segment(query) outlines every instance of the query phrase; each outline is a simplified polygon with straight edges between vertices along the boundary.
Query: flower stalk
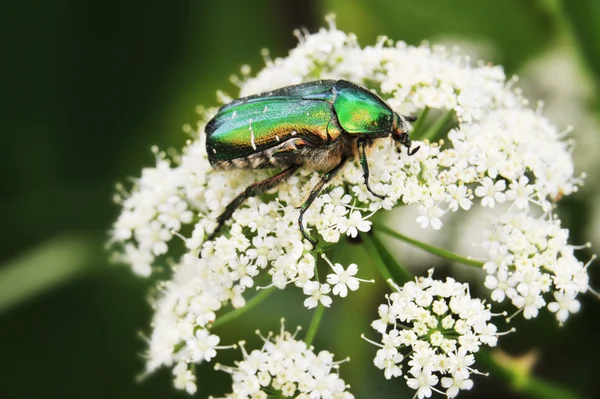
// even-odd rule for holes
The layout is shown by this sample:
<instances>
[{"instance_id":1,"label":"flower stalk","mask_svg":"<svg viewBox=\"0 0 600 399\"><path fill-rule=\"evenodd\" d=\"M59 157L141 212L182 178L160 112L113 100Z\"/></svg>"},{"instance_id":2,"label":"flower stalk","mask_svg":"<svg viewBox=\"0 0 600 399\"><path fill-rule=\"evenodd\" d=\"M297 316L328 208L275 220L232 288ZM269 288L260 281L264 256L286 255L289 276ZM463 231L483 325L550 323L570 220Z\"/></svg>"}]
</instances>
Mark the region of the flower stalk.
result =
<instances>
[{"instance_id":1,"label":"flower stalk","mask_svg":"<svg viewBox=\"0 0 600 399\"><path fill-rule=\"evenodd\" d=\"M394 280L389 268L380 255L374 243L372 238L367 234L360 235L361 236L365 250L369 256L371 261L376 267L380 274L383 280L391 287L394 287L392 286Z\"/></svg>"},{"instance_id":2,"label":"flower stalk","mask_svg":"<svg viewBox=\"0 0 600 399\"><path fill-rule=\"evenodd\" d=\"M432 254L445 259L463 264L467 266L482 268L484 264L484 262L477 261L457 254L447 250L433 246L397 232L384 225L378 225L375 230L389 236L405 242Z\"/></svg>"},{"instance_id":3,"label":"flower stalk","mask_svg":"<svg viewBox=\"0 0 600 399\"><path fill-rule=\"evenodd\" d=\"M454 109L453 111L452 109L445 112L442 117L441 117L434 122L431 127L418 136L418 139L423 141L427 140L433 142L443 138L444 134L448 132L447 127L448 125L455 115Z\"/></svg>"},{"instance_id":4,"label":"flower stalk","mask_svg":"<svg viewBox=\"0 0 600 399\"><path fill-rule=\"evenodd\" d=\"M275 287L269 287L264 289L259 290L252 298L247 301L245 305L241 308L236 309L219 316L211 325L212 328L218 328L222 326L235 320L243 315L257 306L266 299L277 290Z\"/></svg>"},{"instance_id":5,"label":"flower stalk","mask_svg":"<svg viewBox=\"0 0 600 399\"><path fill-rule=\"evenodd\" d=\"M325 307L321 304L315 308L306 336L304 340L307 346L311 345L316 335L321 321L325 311Z\"/></svg>"}]
</instances>

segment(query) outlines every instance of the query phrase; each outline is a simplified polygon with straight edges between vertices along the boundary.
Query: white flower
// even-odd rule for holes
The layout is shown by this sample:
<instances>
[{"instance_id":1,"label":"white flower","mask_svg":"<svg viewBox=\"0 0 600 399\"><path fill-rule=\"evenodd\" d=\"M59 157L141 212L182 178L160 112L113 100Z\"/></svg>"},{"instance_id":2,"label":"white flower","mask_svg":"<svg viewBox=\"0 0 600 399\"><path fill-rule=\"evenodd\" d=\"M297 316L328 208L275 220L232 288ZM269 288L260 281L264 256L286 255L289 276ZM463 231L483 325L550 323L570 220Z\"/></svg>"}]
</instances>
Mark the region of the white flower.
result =
<instances>
[{"instance_id":1,"label":"white flower","mask_svg":"<svg viewBox=\"0 0 600 399\"><path fill-rule=\"evenodd\" d=\"M359 287L359 280L353 276L358 272L358 266L352 262L345 271L341 264L337 263L331 266L335 274L329 274L327 277L327 282L333 286L332 294L342 297L346 297L349 289L352 291L356 291Z\"/></svg>"},{"instance_id":2,"label":"white flower","mask_svg":"<svg viewBox=\"0 0 600 399\"><path fill-rule=\"evenodd\" d=\"M232 271L230 275L234 281L239 281L240 286L248 288L253 286L254 282L252 278L256 276L259 272L257 267L249 264L249 258L245 256L242 256L238 259L232 260L229 265Z\"/></svg>"},{"instance_id":3,"label":"white flower","mask_svg":"<svg viewBox=\"0 0 600 399\"><path fill-rule=\"evenodd\" d=\"M576 292L564 292L558 291L553 294L557 302L552 302L548 304L548 309L552 312L556 313L557 319L561 325L565 322L568 317L569 313L577 313L580 309L580 302L575 299Z\"/></svg>"},{"instance_id":4,"label":"white flower","mask_svg":"<svg viewBox=\"0 0 600 399\"><path fill-rule=\"evenodd\" d=\"M331 297L327 295L331 290L330 285L328 284L321 284L316 281L308 281L304 286L303 290L304 294L310 296L304 302L304 306L309 309L314 308L320 303L327 308L331 305L332 301Z\"/></svg>"},{"instance_id":5,"label":"white flower","mask_svg":"<svg viewBox=\"0 0 600 399\"><path fill-rule=\"evenodd\" d=\"M461 208L465 210L469 210L472 205L471 196L468 191L466 186L462 185L451 184L446 187L446 189L449 197L448 206L450 210L454 212Z\"/></svg>"},{"instance_id":6,"label":"white flower","mask_svg":"<svg viewBox=\"0 0 600 399\"><path fill-rule=\"evenodd\" d=\"M504 191L506 187L506 184L504 180L500 180L495 183L490 177L485 177L482 181L480 186L475 189L475 194L479 197L483 197L481 203L483 207L487 207L494 208L496 203L502 203L506 201L506 195L501 191Z\"/></svg>"},{"instance_id":7,"label":"white flower","mask_svg":"<svg viewBox=\"0 0 600 399\"><path fill-rule=\"evenodd\" d=\"M371 227L371 222L365 219L359 211L354 211L350 213L350 218L343 218L338 222L338 226L340 233L344 234L344 233L353 238L358 235L358 231L365 232L369 231Z\"/></svg>"},{"instance_id":8,"label":"white flower","mask_svg":"<svg viewBox=\"0 0 600 399\"><path fill-rule=\"evenodd\" d=\"M198 329L192 338L187 342L187 346L190 352L191 357L194 362L209 361L216 356L217 351L215 349L220 341L219 337L215 335L211 335L208 330L202 329Z\"/></svg>"},{"instance_id":9,"label":"white flower","mask_svg":"<svg viewBox=\"0 0 600 399\"><path fill-rule=\"evenodd\" d=\"M518 209L527 209L529 206L530 197L534 191L534 186L529 184L529 180L526 176L522 176L518 181L514 181L510 183L509 188L506 192L506 198L510 201L514 201L515 207Z\"/></svg>"},{"instance_id":10,"label":"white flower","mask_svg":"<svg viewBox=\"0 0 600 399\"><path fill-rule=\"evenodd\" d=\"M223 396L229 399L242 399L267 398L269 394L276 390L280 390L286 397L305 398L328 398L353 399L353 395L347 391L348 386L338 375L339 362L334 362L332 353L324 351L314 354L312 347L308 348L304 342L295 340L293 335L283 330L283 323L280 335L270 338L261 337L266 342L260 350L246 351L244 342L240 342L244 359L233 366L223 366L217 365L216 369L224 371L232 375L233 385L232 393Z\"/></svg>"},{"instance_id":11,"label":"white flower","mask_svg":"<svg viewBox=\"0 0 600 399\"><path fill-rule=\"evenodd\" d=\"M412 368L409 373L415 378L407 378L407 385L411 388L417 390L416 394L419 399L431 397L432 393L431 387L437 385L438 381L438 377L432 374L432 371L428 368L420 368L416 369Z\"/></svg>"},{"instance_id":12,"label":"white flower","mask_svg":"<svg viewBox=\"0 0 600 399\"><path fill-rule=\"evenodd\" d=\"M502 302L507 295L510 298L516 297L517 293L514 287L516 284L516 280L512 276L509 280L508 274L508 270L503 268L494 275L490 275L486 276L484 285L488 288L492 290L491 299L497 302Z\"/></svg>"},{"instance_id":13,"label":"white flower","mask_svg":"<svg viewBox=\"0 0 600 399\"><path fill-rule=\"evenodd\" d=\"M420 224L421 228L426 228L430 225L434 230L438 230L442 228L442 223L440 218L444 213L444 211L434 204L432 200L428 200L423 204L419 206L419 212L422 215L417 218L417 222Z\"/></svg>"},{"instance_id":14,"label":"white flower","mask_svg":"<svg viewBox=\"0 0 600 399\"><path fill-rule=\"evenodd\" d=\"M276 257L276 253L273 249L275 246L275 237L271 236L262 237L258 236L252 239L252 244L254 247L247 250L246 253L249 258L255 260L257 266L261 268L265 268L270 260L274 260Z\"/></svg>"},{"instance_id":15,"label":"white flower","mask_svg":"<svg viewBox=\"0 0 600 399\"><path fill-rule=\"evenodd\" d=\"M441 380L441 385L447 389L446 394L448 398L452 398L457 396L460 390L470 390L473 386L473 381L462 375L456 375L453 377L443 377Z\"/></svg>"},{"instance_id":16,"label":"white flower","mask_svg":"<svg viewBox=\"0 0 600 399\"><path fill-rule=\"evenodd\" d=\"M157 207L159 214L158 219L166 228L170 229L179 230L181 227L181 223L190 223L194 214L187 209L187 204L178 196L174 195L166 199L168 200Z\"/></svg>"},{"instance_id":17,"label":"white flower","mask_svg":"<svg viewBox=\"0 0 600 399\"><path fill-rule=\"evenodd\" d=\"M343 187L336 187L328 193L323 195L323 203L330 203L334 206L347 205L351 202L352 198L350 195L345 193Z\"/></svg>"},{"instance_id":18,"label":"white flower","mask_svg":"<svg viewBox=\"0 0 600 399\"><path fill-rule=\"evenodd\" d=\"M402 376L402 370L401 366L397 366L404 360L404 356L398 352L397 348L391 347L393 348L383 348L378 350L376 355L374 359L374 365L380 369L384 369L384 375L386 379L390 379L394 377Z\"/></svg>"},{"instance_id":19,"label":"white flower","mask_svg":"<svg viewBox=\"0 0 600 399\"><path fill-rule=\"evenodd\" d=\"M130 264L132 268L133 272L141 276L147 277L152 273L152 269L151 264L154 258L151 253L147 251L141 250L133 244L126 244L124 248L124 253L118 257L122 261Z\"/></svg>"},{"instance_id":20,"label":"white flower","mask_svg":"<svg viewBox=\"0 0 600 399\"><path fill-rule=\"evenodd\" d=\"M453 375L458 376L463 379L468 377L471 369L470 366L474 364L475 360L474 356L468 352L465 348L460 348L458 351L448 354L449 361L449 365L448 371Z\"/></svg>"},{"instance_id":21,"label":"white flower","mask_svg":"<svg viewBox=\"0 0 600 399\"><path fill-rule=\"evenodd\" d=\"M185 390L188 394L192 395L196 393L197 389L196 382L196 378L192 371L189 369L187 363L181 362L176 365L173 369L174 381L174 386L178 389Z\"/></svg>"},{"instance_id":22,"label":"white flower","mask_svg":"<svg viewBox=\"0 0 600 399\"><path fill-rule=\"evenodd\" d=\"M172 235L169 230L162 225L162 224L155 220L146 225L140 226L136 229L135 236L139 243L141 248L149 248L152 255L156 256L161 255L166 253L168 249L167 242L171 239Z\"/></svg>"},{"instance_id":23,"label":"white flower","mask_svg":"<svg viewBox=\"0 0 600 399\"><path fill-rule=\"evenodd\" d=\"M379 319L373 321L371 325L373 329L377 331L382 334L384 334L387 328L387 326L390 322L390 310L389 305L381 304L378 309Z\"/></svg>"}]
</instances>

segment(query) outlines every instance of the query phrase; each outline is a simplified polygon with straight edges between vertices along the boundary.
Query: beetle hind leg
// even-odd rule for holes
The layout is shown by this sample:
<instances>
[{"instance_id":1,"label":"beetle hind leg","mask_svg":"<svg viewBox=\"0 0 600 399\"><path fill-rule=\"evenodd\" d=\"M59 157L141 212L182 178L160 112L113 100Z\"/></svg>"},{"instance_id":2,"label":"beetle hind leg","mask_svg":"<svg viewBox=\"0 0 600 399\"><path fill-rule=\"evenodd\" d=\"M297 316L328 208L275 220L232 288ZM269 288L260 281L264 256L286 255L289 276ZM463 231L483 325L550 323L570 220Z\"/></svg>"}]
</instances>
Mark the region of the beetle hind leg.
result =
<instances>
[{"instance_id":1,"label":"beetle hind leg","mask_svg":"<svg viewBox=\"0 0 600 399\"><path fill-rule=\"evenodd\" d=\"M319 182L315 186L311 191L307 200L303 203L301 207L299 216L298 221L299 228L304 238L308 240L313 246L315 249L318 241L310 237L306 232L304 228L303 219L304 214L306 211L318 196L327 183L331 181L337 174L345 164L347 161L347 157L342 155L340 162L332 169L328 172L324 174Z\"/></svg>"},{"instance_id":2,"label":"beetle hind leg","mask_svg":"<svg viewBox=\"0 0 600 399\"><path fill-rule=\"evenodd\" d=\"M208 240L213 240L228 219L229 220L237 208L248 198L260 195L269 190L275 187L289 178L301 165L292 165L278 174L261 181L252 184L227 205L224 211L217 219L217 226L213 232L209 237Z\"/></svg>"},{"instance_id":3,"label":"beetle hind leg","mask_svg":"<svg viewBox=\"0 0 600 399\"><path fill-rule=\"evenodd\" d=\"M369 184L369 175L370 175L366 153L367 139L361 139L363 138L357 140L357 145L359 153L359 158L363 171L364 182L368 191L373 195L385 201L386 196L375 193L371 188Z\"/></svg>"}]
</instances>

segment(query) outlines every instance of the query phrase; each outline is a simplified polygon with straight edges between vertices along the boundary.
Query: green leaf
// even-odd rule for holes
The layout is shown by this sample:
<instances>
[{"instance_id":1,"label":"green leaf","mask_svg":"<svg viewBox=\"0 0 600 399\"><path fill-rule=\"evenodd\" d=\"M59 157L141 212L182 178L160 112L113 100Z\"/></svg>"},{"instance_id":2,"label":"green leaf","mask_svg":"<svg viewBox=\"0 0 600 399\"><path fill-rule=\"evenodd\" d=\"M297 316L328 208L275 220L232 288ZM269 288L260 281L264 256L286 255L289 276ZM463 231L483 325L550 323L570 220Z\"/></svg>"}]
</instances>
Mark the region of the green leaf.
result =
<instances>
[{"instance_id":1,"label":"green leaf","mask_svg":"<svg viewBox=\"0 0 600 399\"><path fill-rule=\"evenodd\" d=\"M54 238L22 255L18 258L0 266L0 312L6 311L15 306L25 301L66 283L80 276L97 268L98 264L105 264L107 255L103 251L103 244L101 240L86 235L67 235Z\"/></svg>"},{"instance_id":2,"label":"green leaf","mask_svg":"<svg viewBox=\"0 0 600 399\"><path fill-rule=\"evenodd\" d=\"M600 3L596 0L562 0L562 5L563 13L576 39L580 51L591 72L593 73L596 81L596 85L600 85L600 23Z\"/></svg>"}]
</instances>

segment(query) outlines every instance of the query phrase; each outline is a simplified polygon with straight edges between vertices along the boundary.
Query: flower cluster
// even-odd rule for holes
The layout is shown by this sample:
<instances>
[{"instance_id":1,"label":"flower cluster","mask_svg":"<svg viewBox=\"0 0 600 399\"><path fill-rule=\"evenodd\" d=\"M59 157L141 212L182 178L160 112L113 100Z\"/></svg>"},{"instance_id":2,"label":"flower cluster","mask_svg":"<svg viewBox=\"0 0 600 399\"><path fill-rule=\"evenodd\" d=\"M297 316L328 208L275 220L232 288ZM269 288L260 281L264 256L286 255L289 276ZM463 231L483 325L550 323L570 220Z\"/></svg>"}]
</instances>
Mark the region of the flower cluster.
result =
<instances>
[{"instance_id":1,"label":"flower cluster","mask_svg":"<svg viewBox=\"0 0 600 399\"><path fill-rule=\"evenodd\" d=\"M588 278L587 269L589 263L585 265L574 256L575 247L567 244L568 230L561 228L559 219L535 218L523 213L504 215L493 231L489 231L483 245L488 252L490 260L483 266L487 273L485 285L492 290L491 299L501 303L506 297L520 310L527 319L536 317L540 308L546 305L544 294L552 291L555 302L550 302L547 306L550 311L555 313L558 321L562 325L569 315L578 311L581 306L575 296L588 290Z\"/></svg>"},{"instance_id":2,"label":"flower cluster","mask_svg":"<svg viewBox=\"0 0 600 399\"><path fill-rule=\"evenodd\" d=\"M372 327L382 335L381 344L369 341L380 347L374 360L375 366L383 370L387 379L404 375L408 386L417 391L416 395L420 398L431 396L433 390L444 394L448 397L455 397L460 390L469 390L473 385L470 375L478 372L471 367L475 360L473 354L479 350L482 345L496 346L498 333L496 326L490 322L492 315L489 307L480 300L471 298L467 284L462 284L449 277L445 282L433 279L431 270L428 277L407 283L388 296L388 304L379 305L379 318L372 323ZM403 373L403 365L406 362L410 368L407 373ZM446 392L440 392L439 385L444 388Z\"/></svg>"},{"instance_id":3,"label":"flower cluster","mask_svg":"<svg viewBox=\"0 0 600 399\"><path fill-rule=\"evenodd\" d=\"M329 398L346 399L355 398L346 390L350 387L339 377L338 371L340 362L335 362L331 353L327 351L322 351L317 354L302 341L295 340L295 336L283 330L283 322L280 335L263 338L264 344L262 348L248 353L244 346L244 342L240 342L244 359L237 363L235 367L225 366L217 364L216 369L226 371L232 375L233 383L233 393L226 395L223 399L265 398L270 397L277 391L281 397L291 397L303 399L325 399Z\"/></svg>"},{"instance_id":4,"label":"flower cluster","mask_svg":"<svg viewBox=\"0 0 600 399\"><path fill-rule=\"evenodd\" d=\"M419 211L417 219L422 228L442 229L444 214L468 210L477 202L490 209L504 203L517 220L533 220L531 215L542 212L553 227L559 222L551 217L554 201L575 191L582 180L573 175L573 162L562 134L539 113L526 108L527 102L500 68L481 63L472 66L468 59L438 46L409 46L401 42L391 45L383 38L375 46L359 47L354 36L341 31L330 20L330 27L315 34L299 35L300 43L286 58L267 61L267 66L252 79L244 70L239 93L244 96L317 79L347 79L377 91L398 114L421 115L411 136L421 148L411 157L386 140L375 140L368 155L372 190L386 196L382 201L365 188L362 168L357 159L347 164L305 213L304 222L311 235L326 243L337 243L345 236L353 237L372 228L371 216L378 210L413 204ZM217 110L203 110L196 137L178 154L169 156L156 150L156 167L146 168L128 191L121 188L117 199L124 207L112 230L112 241L121 247L119 258L145 277L165 263L167 253L172 261L173 278L160 284L156 299L147 367L150 372L160 366L175 366L177 386L187 389L192 380L185 365L213 359L219 338L209 332L223 306L244 307L246 290L260 284L281 288L294 286L306 293L305 307L331 304L330 293L341 297L358 288L358 265L330 265L333 271L324 284L315 277L316 256L296 226L300 207L321 177L321 172L300 168L297 174L264 196L249 199L239 207L214 240L207 239L226 206L249 185L273 175L274 171L256 170L214 171L207 160L204 126ZM566 312L575 311L574 293L585 292L586 267L576 262L564 231L534 234L525 230L521 239L511 232L501 235L501 242L489 237L484 244L490 248L488 286L502 288L505 271L515 291L503 290L516 306L524 309L527 317L536 315L528 301L554 289L556 303L548 306L562 322ZM455 125L449 132L430 119L432 114ZM533 261L529 258L536 248L545 255ZM418 378L422 378L431 369L422 368ZM493 234L506 230L499 226Z\"/></svg>"}]
</instances>

